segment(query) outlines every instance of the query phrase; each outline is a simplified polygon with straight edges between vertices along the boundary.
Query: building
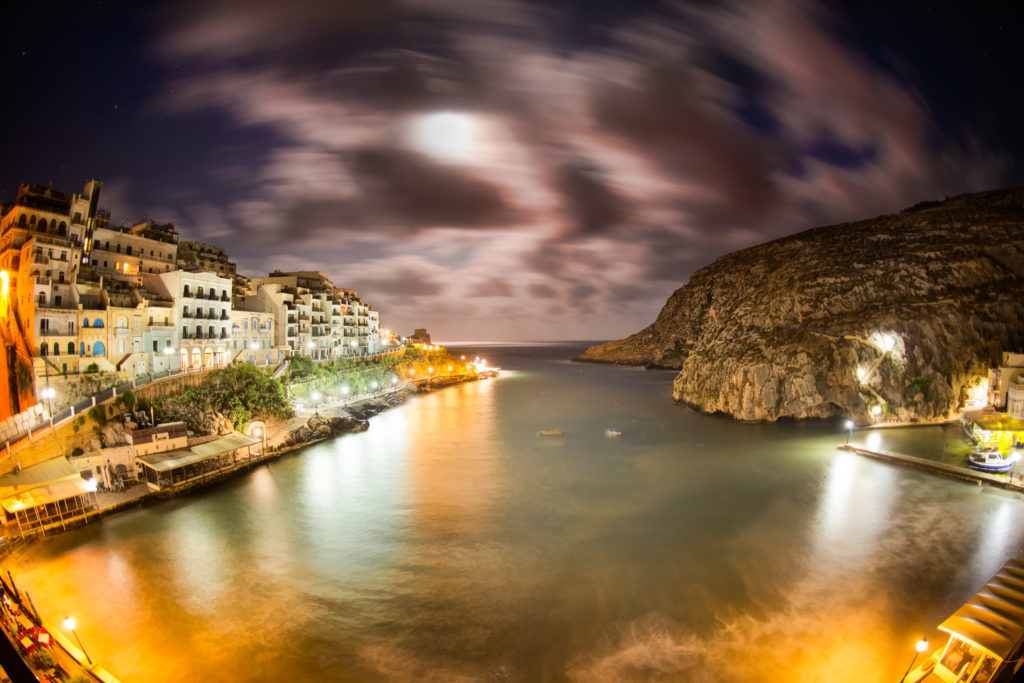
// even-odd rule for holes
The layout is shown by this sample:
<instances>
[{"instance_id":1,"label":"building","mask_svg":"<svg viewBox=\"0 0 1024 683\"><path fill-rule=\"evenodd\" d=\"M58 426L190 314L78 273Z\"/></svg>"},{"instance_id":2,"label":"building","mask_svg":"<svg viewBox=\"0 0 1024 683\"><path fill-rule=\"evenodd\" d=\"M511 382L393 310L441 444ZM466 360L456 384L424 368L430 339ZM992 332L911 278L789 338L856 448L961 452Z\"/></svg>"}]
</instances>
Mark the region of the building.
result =
<instances>
[{"instance_id":1,"label":"building","mask_svg":"<svg viewBox=\"0 0 1024 683\"><path fill-rule=\"evenodd\" d=\"M143 286L157 298L173 301L173 319L175 327L172 346L177 348L181 369L202 370L224 367L228 361L231 341L232 279L209 272L189 272L178 270L156 275L145 275Z\"/></svg>"},{"instance_id":2,"label":"building","mask_svg":"<svg viewBox=\"0 0 1024 683\"><path fill-rule=\"evenodd\" d=\"M178 236L173 223L157 224L146 220L128 228L99 228L95 230L91 253L87 260L92 269L106 277L133 282L138 285L146 275L168 272L176 269L177 260Z\"/></svg>"},{"instance_id":3,"label":"building","mask_svg":"<svg viewBox=\"0 0 1024 683\"><path fill-rule=\"evenodd\" d=\"M990 405L996 409L1001 410L1007 408L1008 390L1017 378L1024 374L1024 353L1004 352L1002 356L1002 362L999 367L992 369L989 376Z\"/></svg>"},{"instance_id":4,"label":"building","mask_svg":"<svg viewBox=\"0 0 1024 683\"><path fill-rule=\"evenodd\" d=\"M274 312L233 308L231 313L232 323L232 340L231 353L232 361L249 362L258 365L276 364L282 362L291 352L286 346L278 346L275 341L275 316Z\"/></svg>"},{"instance_id":5,"label":"building","mask_svg":"<svg viewBox=\"0 0 1024 683\"><path fill-rule=\"evenodd\" d=\"M3 510L3 525L8 531L7 535L16 534L22 536L44 532L52 527L65 529L70 525L83 523L88 512L98 508L95 493L97 482L83 479L78 470L70 464L66 457L59 457L0 477L0 506Z\"/></svg>"},{"instance_id":6,"label":"building","mask_svg":"<svg viewBox=\"0 0 1024 683\"><path fill-rule=\"evenodd\" d=\"M229 261L225 250L211 245L192 241L180 241L177 247L177 267L183 270L211 272L223 277L233 280L236 274L236 265Z\"/></svg>"},{"instance_id":7,"label":"building","mask_svg":"<svg viewBox=\"0 0 1024 683\"><path fill-rule=\"evenodd\" d=\"M261 455L262 448L260 439L250 438L237 433L205 443L187 448L162 452L138 457L138 462L142 469L146 483L151 490L159 490L200 481L230 470Z\"/></svg>"},{"instance_id":8,"label":"building","mask_svg":"<svg viewBox=\"0 0 1024 683\"><path fill-rule=\"evenodd\" d=\"M187 447L187 428L185 422L178 421L158 425L154 427L143 429L126 429L127 441L132 445L134 457L138 457Z\"/></svg>"}]
</instances>

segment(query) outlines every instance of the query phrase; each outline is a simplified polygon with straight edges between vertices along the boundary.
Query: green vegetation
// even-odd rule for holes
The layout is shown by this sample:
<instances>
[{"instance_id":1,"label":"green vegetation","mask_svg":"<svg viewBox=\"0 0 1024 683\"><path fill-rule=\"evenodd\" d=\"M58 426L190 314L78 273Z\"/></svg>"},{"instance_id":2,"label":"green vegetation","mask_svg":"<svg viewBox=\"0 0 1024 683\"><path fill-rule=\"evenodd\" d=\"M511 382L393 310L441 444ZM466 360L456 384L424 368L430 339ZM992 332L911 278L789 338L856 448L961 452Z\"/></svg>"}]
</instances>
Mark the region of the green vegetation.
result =
<instances>
[{"instance_id":1,"label":"green vegetation","mask_svg":"<svg viewBox=\"0 0 1024 683\"><path fill-rule=\"evenodd\" d=\"M186 422L188 428L198 433L209 433L215 412L230 418L236 430L242 431L253 419L279 418L284 419L292 416L293 412L279 381L271 378L263 371L248 363L236 363L226 368L212 372L203 386L190 387L181 393L157 399L153 405L155 411L162 420L181 420Z\"/></svg>"}]
</instances>

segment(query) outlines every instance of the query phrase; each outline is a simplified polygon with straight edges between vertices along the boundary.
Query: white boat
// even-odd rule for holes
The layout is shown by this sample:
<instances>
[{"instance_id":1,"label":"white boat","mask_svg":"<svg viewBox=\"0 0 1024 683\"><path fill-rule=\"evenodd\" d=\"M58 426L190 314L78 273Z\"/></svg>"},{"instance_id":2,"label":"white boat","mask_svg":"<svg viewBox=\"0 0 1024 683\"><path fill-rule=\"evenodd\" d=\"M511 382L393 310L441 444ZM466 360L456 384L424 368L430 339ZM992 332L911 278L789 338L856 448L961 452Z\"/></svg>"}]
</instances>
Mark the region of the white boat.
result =
<instances>
[{"instance_id":1,"label":"white boat","mask_svg":"<svg viewBox=\"0 0 1024 683\"><path fill-rule=\"evenodd\" d=\"M970 468L985 472L996 473L1006 473L1010 472L1016 459L1013 459L1004 457L998 448L984 447L980 447L971 452L968 456L967 460L967 464Z\"/></svg>"},{"instance_id":2,"label":"white boat","mask_svg":"<svg viewBox=\"0 0 1024 683\"><path fill-rule=\"evenodd\" d=\"M618 437L622 435L622 431L614 428L607 428L605 432L606 437Z\"/></svg>"},{"instance_id":3,"label":"white boat","mask_svg":"<svg viewBox=\"0 0 1024 683\"><path fill-rule=\"evenodd\" d=\"M538 436L562 436L562 431L557 429L546 429L538 431Z\"/></svg>"}]
</instances>

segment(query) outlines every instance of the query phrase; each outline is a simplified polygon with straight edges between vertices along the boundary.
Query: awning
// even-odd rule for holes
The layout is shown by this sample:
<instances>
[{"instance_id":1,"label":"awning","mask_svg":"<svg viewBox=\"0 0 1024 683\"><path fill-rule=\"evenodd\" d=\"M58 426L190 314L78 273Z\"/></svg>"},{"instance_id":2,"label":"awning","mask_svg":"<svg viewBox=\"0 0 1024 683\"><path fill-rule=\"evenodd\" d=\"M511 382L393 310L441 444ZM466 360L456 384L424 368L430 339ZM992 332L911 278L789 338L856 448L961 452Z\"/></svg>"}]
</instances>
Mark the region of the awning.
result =
<instances>
[{"instance_id":1,"label":"awning","mask_svg":"<svg viewBox=\"0 0 1024 683\"><path fill-rule=\"evenodd\" d=\"M1001 660L1011 656L1024 638L1024 560L1010 560L985 587L940 625L940 629L980 647Z\"/></svg>"},{"instance_id":2,"label":"awning","mask_svg":"<svg viewBox=\"0 0 1024 683\"><path fill-rule=\"evenodd\" d=\"M92 493L87 482L79 477L72 479L65 480L42 486L36 487L8 497L0 501L5 510L14 513L20 510L35 507L81 495Z\"/></svg>"},{"instance_id":3,"label":"awning","mask_svg":"<svg viewBox=\"0 0 1024 683\"><path fill-rule=\"evenodd\" d=\"M188 448L151 454L137 457L137 460L146 466L159 472L167 471L205 460L212 457L244 447L260 443L260 440L238 435L232 435Z\"/></svg>"}]
</instances>

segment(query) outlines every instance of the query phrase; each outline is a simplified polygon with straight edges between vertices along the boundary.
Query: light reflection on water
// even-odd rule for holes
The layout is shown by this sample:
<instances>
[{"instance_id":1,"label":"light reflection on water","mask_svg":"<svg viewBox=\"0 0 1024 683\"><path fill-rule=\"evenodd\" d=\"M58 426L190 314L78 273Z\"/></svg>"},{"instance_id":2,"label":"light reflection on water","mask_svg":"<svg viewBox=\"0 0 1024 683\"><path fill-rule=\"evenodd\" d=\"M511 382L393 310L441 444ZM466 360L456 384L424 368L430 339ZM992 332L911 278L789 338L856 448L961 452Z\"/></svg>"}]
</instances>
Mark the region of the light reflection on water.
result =
<instances>
[{"instance_id":1,"label":"light reflection on water","mask_svg":"<svg viewBox=\"0 0 1024 683\"><path fill-rule=\"evenodd\" d=\"M313 447L203 493L121 514L44 543L14 568L15 578L52 622L72 612L88 651L125 682L187 680L520 680L851 681L896 680L922 632L939 643L934 627L1022 548L1023 504L1017 496L936 478L835 450L846 434L839 423L748 425L696 414L669 401L672 374L564 363L575 348L510 347L486 350L487 359L517 371L497 380L463 385L423 396L373 419L370 431ZM947 429L867 434L892 449L941 450ZM562 438L538 437L538 429L561 428ZM623 430L616 440L603 435L608 426Z\"/></svg>"}]
</instances>

